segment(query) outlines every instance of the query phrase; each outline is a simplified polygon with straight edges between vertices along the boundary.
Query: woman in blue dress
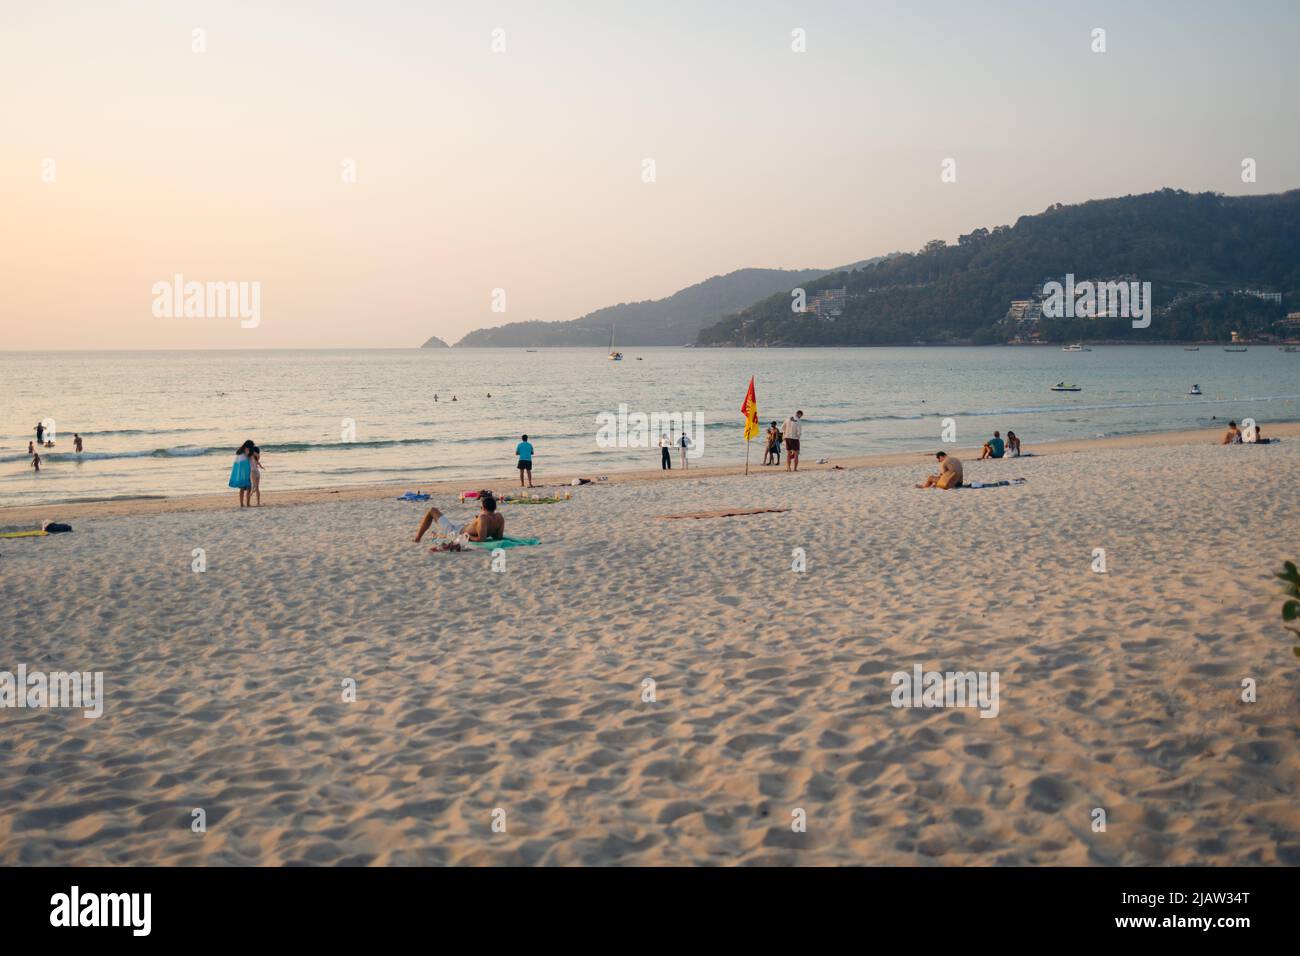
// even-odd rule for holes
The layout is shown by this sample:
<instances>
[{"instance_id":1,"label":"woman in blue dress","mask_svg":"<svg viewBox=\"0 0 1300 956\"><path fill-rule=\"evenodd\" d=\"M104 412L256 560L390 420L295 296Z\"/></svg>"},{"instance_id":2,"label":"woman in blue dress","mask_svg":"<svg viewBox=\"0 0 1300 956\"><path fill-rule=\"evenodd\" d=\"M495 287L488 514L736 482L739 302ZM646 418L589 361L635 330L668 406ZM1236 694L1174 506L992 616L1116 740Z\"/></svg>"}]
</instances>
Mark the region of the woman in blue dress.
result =
<instances>
[{"instance_id":1,"label":"woman in blue dress","mask_svg":"<svg viewBox=\"0 0 1300 956\"><path fill-rule=\"evenodd\" d=\"M252 440L247 440L236 452L228 485L239 490L239 506L244 507L251 504L251 457L253 445Z\"/></svg>"}]
</instances>

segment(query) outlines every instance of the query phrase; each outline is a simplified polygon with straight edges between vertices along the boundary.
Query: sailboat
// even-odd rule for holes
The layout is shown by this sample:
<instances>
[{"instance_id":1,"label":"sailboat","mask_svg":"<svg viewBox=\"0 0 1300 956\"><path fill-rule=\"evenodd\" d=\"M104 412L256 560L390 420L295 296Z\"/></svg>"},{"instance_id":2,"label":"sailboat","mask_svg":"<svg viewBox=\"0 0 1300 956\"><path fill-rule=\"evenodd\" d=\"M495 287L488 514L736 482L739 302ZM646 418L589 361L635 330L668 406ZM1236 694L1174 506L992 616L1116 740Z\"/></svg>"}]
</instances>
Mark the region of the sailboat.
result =
<instances>
[{"instance_id":1,"label":"sailboat","mask_svg":"<svg viewBox=\"0 0 1300 956\"><path fill-rule=\"evenodd\" d=\"M614 338L615 328L613 324L611 326L611 330L608 359L612 361L620 361L624 358L622 353L614 349Z\"/></svg>"}]
</instances>

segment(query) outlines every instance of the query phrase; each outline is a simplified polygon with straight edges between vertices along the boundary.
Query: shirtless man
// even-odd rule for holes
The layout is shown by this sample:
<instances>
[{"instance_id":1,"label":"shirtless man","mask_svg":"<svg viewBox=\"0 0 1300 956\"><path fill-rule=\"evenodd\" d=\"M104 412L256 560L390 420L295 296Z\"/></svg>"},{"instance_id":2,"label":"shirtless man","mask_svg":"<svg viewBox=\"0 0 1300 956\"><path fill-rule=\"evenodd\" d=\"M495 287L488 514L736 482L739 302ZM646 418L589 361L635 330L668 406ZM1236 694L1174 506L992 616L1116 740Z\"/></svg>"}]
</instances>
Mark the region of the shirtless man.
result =
<instances>
[{"instance_id":1,"label":"shirtless man","mask_svg":"<svg viewBox=\"0 0 1300 956\"><path fill-rule=\"evenodd\" d=\"M934 488L947 489L960 487L963 481L963 469L961 461L949 455L945 452L941 451L936 453L940 469L938 474L928 476L924 484L917 484L917 488Z\"/></svg>"},{"instance_id":2,"label":"shirtless man","mask_svg":"<svg viewBox=\"0 0 1300 956\"><path fill-rule=\"evenodd\" d=\"M442 529L454 535L464 534L470 541L500 540L504 535L504 517L497 512L497 501L491 493L481 492L479 498L481 509L477 516L460 529L436 507L430 508L422 520L414 540L418 544L432 525L436 521ZM440 546L436 546L430 550L441 550Z\"/></svg>"},{"instance_id":3,"label":"shirtless man","mask_svg":"<svg viewBox=\"0 0 1300 956\"><path fill-rule=\"evenodd\" d=\"M1235 421L1230 421L1226 432L1221 441L1221 445L1237 444L1242 442L1242 434Z\"/></svg>"}]
</instances>

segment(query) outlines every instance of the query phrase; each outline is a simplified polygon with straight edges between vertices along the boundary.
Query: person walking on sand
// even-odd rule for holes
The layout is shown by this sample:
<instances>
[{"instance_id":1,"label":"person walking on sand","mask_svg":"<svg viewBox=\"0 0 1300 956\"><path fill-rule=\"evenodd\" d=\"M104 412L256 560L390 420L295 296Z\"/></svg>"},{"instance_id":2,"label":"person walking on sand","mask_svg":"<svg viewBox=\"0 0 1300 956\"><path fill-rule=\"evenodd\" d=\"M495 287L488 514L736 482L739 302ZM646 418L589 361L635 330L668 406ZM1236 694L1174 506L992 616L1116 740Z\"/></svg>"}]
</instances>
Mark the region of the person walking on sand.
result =
<instances>
[{"instance_id":1,"label":"person walking on sand","mask_svg":"<svg viewBox=\"0 0 1300 956\"><path fill-rule=\"evenodd\" d=\"M249 497L250 506L255 495L256 503L260 508L260 480L261 474L264 469L260 459L260 447L254 445L250 451L250 469L251 487Z\"/></svg>"},{"instance_id":2,"label":"person walking on sand","mask_svg":"<svg viewBox=\"0 0 1300 956\"><path fill-rule=\"evenodd\" d=\"M78 433L74 433L74 452L79 455L83 452L83 441Z\"/></svg>"},{"instance_id":3,"label":"person walking on sand","mask_svg":"<svg viewBox=\"0 0 1300 956\"><path fill-rule=\"evenodd\" d=\"M925 482L914 487L918 488L927 488L952 489L961 487L963 482L963 466L959 460L943 451L935 453L939 464L939 473L928 476Z\"/></svg>"},{"instance_id":4,"label":"person walking on sand","mask_svg":"<svg viewBox=\"0 0 1300 956\"><path fill-rule=\"evenodd\" d=\"M801 423L803 412L799 410L786 421L782 429L786 447L787 454L786 471L797 471L800 455Z\"/></svg>"},{"instance_id":5,"label":"person walking on sand","mask_svg":"<svg viewBox=\"0 0 1300 956\"><path fill-rule=\"evenodd\" d=\"M254 445L251 440L246 440L236 452L230 476L228 483L229 487L237 489L239 493L239 507L243 508L250 504L251 494L251 455Z\"/></svg>"},{"instance_id":6,"label":"person walking on sand","mask_svg":"<svg viewBox=\"0 0 1300 956\"><path fill-rule=\"evenodd\" d=\"M688 450L691 446L691 440L688 436L685 431L682 431L678 442L681 452L681 466L684 470L688 468L688 463L687 456Z\"/></svg>"},{"instance_id":7,"label":"person walking on sand","mask_svg":"<svg viewBox=\"0 0 1300 956\"><path fill-rule=\"evenodd\" d=\"M672 442L669 434L665 431L659 441L659 447L661 451L661 470L671 470L672 466L671 452Z\"/></svg>"},{"instance_id":8,"label":"person walking on sand","mask_svg":"<svg viewBox=\"0 0 1300 956\"><path fill-rule=\"evenodd\" d=\"M525 474L527 474L527 487L535 487L532 478L532 464L534 452L533 445L529 442L528 435L524 434L521 441L517 444L516 451L518 458L517 467L519 472L520 486L524 487Z\"/></svg>"}]
</instances>

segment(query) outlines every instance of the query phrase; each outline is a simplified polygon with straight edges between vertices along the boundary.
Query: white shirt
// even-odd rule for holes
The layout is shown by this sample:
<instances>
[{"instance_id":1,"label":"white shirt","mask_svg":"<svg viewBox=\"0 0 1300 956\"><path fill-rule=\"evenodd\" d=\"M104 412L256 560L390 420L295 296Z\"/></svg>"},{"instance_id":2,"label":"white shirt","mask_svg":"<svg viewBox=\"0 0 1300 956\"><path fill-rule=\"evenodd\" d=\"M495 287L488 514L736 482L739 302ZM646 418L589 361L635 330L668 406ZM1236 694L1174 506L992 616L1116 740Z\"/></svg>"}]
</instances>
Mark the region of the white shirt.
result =
<instances>
[{"instance_id":1,"label":"white shirt","mask_svg":"<svg viewBox=\"0 0 1300 956\"><path fill-rule=\"evenodd\" d=\"M785 423L782 429L783 438L799 440L801 437L801 419L791 416Z\"/></svg>"}]
</instances>

